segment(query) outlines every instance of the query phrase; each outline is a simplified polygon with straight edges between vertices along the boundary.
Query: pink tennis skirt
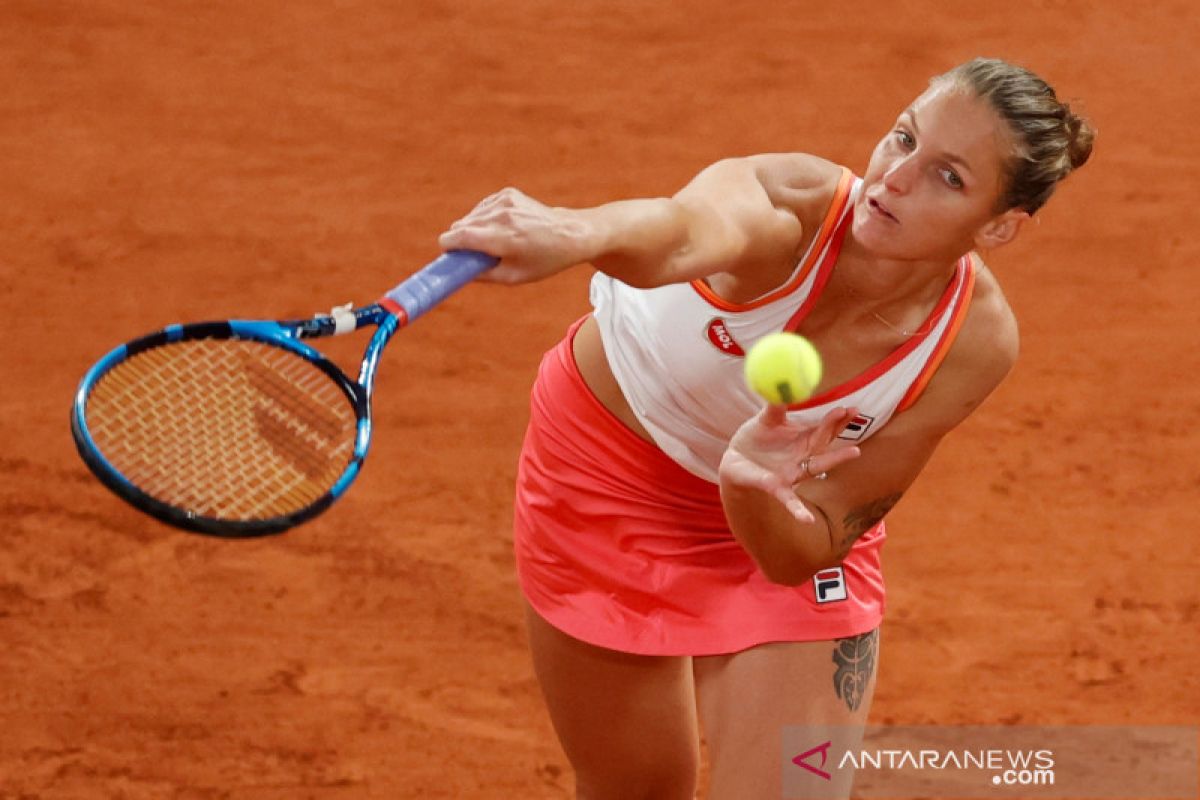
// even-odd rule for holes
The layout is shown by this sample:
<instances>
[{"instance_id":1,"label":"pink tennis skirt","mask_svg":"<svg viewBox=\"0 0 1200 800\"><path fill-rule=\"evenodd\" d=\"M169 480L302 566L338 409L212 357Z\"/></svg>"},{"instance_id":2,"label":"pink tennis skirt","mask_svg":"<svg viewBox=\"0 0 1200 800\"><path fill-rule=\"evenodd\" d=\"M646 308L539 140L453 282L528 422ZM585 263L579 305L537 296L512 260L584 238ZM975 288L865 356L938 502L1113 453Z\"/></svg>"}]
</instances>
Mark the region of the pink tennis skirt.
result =
<instances>
[{"instance_id":1,"label":"pink tennis skirt","mask_svg":"<svg viewBox=\"0 0 1200 800\"><path fill-rule=\"evenodd\" d=\"M728 529L717 486L686 471L651 443L642 439L602 406L581 378L570 345L582 319L542 360L531 398L531 418L520 457L516 491L514 540L518 575L522 591L536 612L552 625L576 639L614 650L644 655L710 655L737 652L766 642L827 640L857 635L878 627L883 615L885 594L879 555L886 535L883 523L860 538L840 567L823 571L801 586L789 587L769 582Z\"/></svg>"}]
</instances>

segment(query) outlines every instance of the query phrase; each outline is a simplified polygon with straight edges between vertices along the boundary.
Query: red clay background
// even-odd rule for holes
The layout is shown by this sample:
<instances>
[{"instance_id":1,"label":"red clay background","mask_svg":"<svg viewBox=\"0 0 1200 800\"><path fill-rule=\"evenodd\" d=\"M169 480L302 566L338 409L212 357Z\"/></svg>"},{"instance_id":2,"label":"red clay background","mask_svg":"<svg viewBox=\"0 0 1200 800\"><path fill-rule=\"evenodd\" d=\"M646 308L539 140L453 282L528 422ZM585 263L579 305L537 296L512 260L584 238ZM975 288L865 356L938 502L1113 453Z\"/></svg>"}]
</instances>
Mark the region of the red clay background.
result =
<instances>
[{"instance_id":1,"label":"red clay background","mask_svg":"<svg viewBox=\"0 0 1200 800\"><path fill-rule=\"evenodd\" d=\"M303 316L352 299L365 303L436 254L435 234L483 195L509 183L557 205L670 192L717 157L771 150L810 150L861 170L876 139L930 76L976 54L1004 56L1042 71L1066 96L1082 98L1100 133L1094 162L1072 179L1016 245L989 255L1024 326L1021 364L995 397L947 443L895 516L886 556L891 597L873 722L1195 724L1200 717L1197 466L1200 182L1195 4L1179 0L1137 5L1053 0L1018 4L729 2L246 1L7 0L0 9L0 282L4 321L0 432L0 798L563 798L571 786L526 657L510 550L510 487L537 358L586 307L587 268L527 288L470 287L395 341L381 369L375 447L358 487L319 521L271 540L225 543L173 531L131 511L92 480L73 452L66 417L77 378L108 347L166 322L235 316ZM335 348L350 362L362 339Z\"/></svg>"}]
</instances>

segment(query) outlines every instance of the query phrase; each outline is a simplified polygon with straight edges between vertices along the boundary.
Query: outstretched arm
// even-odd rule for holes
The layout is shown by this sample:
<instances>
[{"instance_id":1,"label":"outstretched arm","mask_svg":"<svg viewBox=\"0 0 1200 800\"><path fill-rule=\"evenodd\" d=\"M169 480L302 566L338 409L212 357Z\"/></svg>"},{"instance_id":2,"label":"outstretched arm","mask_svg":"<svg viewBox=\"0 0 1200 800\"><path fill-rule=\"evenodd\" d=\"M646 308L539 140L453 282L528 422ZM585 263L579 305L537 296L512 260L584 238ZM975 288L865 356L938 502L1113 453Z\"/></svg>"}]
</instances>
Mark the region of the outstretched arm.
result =
<instances>
[{"instance_id":1,"label":"outstretched arm","mask_svg":"<svg viewBox=\"0 0 1200 800\"><path fill-rule=\"evenodd\" d=\"M759 156L720 161L705 169L673 197L625 200L583 209L550 207L510 187L482 200L469 214L452 224L438 240L444 249L476 249L501 258L501 265L483 276L483 280L512 284L537 280L584 261L628 284L645 288L692 280L767 258L789 259L801 237L801 226L792 210L781 206L770 187L782 169L795 169L796 157Z\"/></svg>"}]
</instances>

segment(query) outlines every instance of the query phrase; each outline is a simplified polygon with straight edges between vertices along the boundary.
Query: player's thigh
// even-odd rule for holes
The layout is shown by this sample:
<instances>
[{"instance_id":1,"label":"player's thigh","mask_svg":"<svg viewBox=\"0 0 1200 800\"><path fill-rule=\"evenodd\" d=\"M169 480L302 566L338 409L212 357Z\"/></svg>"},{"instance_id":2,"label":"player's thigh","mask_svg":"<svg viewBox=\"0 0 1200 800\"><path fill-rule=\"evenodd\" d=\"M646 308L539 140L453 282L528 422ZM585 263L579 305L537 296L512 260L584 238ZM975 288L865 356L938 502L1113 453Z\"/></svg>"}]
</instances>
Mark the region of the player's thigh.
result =
<instances>
[{"instance_id":1,"label":"player's thigh","mask_svg":"<svg viewBox=\"0 0 1200 800\"><path fill-rule=\"evenodd\" d=\"M693 799L699 761L697 716L690 658L637 656L597 647L572 638L549 624L526 604L525 611L534 666L555 730L576 774L578 796L587 800L604 800L608 798L658 800Z\"/></svg>"},{"instance_id":2,"label":"player's thigh","mask_svg":"<svg viewBox=\"0 0 1200 800\"><path fill-rule=\"evenodd\" d=\"M695 658L693 663L700 711L711 760L711 800L747 797L779 797L782 791L781 752L783 729L788 726L864 726L875 686L879 639L877 630L860 636L832 641L766 644L732 655Z\"/></svg>"}]
</instances>

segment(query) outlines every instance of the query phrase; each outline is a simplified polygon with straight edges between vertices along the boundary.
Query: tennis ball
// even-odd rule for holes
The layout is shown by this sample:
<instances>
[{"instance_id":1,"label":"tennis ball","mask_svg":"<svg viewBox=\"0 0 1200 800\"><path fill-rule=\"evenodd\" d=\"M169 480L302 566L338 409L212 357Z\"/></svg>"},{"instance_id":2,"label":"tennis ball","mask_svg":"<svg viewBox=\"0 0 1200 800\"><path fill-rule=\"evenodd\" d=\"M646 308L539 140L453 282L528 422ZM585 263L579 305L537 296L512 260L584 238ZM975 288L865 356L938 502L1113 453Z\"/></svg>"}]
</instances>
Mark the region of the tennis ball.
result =
<instances>
[{"instance_id":1,"label":"tennis ball","mask_svg":"<svg viewBox=\"0 0 1200 800\"><path fill-rule=\"evenodd\" d=\"M802 402L809 398L821 380L822 364L819 354L809 341L803 337L793 333L782 332L769 334L756 342L745 357L744 364L745 379L749 388L772 404L792 404Z\"/></svg>"}]
</instances>

